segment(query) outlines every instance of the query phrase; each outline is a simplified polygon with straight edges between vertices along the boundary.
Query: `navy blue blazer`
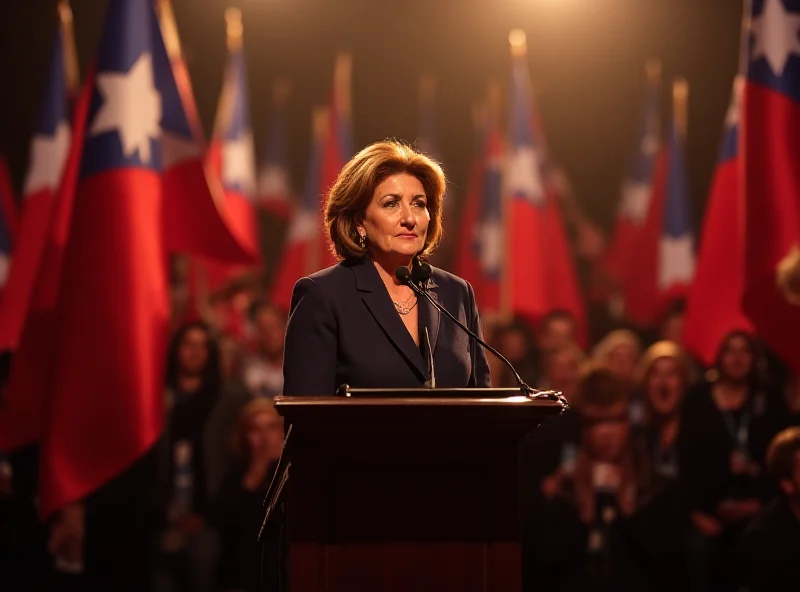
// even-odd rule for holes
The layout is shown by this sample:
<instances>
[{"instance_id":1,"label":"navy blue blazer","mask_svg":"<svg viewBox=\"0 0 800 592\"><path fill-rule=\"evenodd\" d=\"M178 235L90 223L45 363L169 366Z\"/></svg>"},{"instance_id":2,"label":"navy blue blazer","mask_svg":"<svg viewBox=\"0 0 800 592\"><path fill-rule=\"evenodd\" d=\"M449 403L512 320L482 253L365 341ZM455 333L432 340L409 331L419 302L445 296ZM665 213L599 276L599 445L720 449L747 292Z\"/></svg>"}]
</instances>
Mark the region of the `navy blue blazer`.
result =
<instances>
[{"instance_id":1,"label":"navy blue blazer","mask_svg":"<svg viewBox=\"0 0 800 592\"><path fill-rule=\"evenodd\" d=\"M284 395L332 395L343 383L355 388L418 388L423 386L428 374L424 345L417 346L396 310L377 269L368 257L346 261L299 280L294 287L286 336L284 362ZM484 349L426 300L419 298L419 333L427 326L433 351L436 387L491 387L489 370ZM472 287L461 278L434 267L428 285L432 296L465 325L482 337L478 313Z\"/></svg>"}]
</instances>

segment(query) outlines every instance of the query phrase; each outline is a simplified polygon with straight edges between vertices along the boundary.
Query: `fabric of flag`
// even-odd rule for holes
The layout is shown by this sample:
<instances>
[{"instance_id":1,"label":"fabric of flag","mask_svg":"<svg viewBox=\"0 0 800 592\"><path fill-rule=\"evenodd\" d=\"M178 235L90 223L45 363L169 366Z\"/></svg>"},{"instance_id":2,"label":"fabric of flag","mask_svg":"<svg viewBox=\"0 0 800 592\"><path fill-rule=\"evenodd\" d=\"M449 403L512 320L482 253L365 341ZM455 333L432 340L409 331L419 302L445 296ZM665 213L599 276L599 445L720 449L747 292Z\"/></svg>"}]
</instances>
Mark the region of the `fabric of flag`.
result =
<instances>
[{"instance_id":1,"label":"fabric of flag","mask_svg":"<svg viewBox=\"0 0 800 592\"><path fill-rule=\"evenodd\" d=\"M285 101L275 99L271 113L266 154L260 166L258 176L258 183L259 205L267 212L282 219L289 219L292 210L291 191L289 176L287 141L287 115Z\"/></svg>"},{"instance_id":2,"label":"fabric of flag","mask_svg":"<svg viewBox=\"0 0 800 592\"><path fill-rule=\"evenodd\" d=\"M477 302L482 311L489 314L502 312L502 282L504 270L505 244L505 233L503 215L502 175L503 155L503 137L498 122L494 122L488 136L482 169L482 183L472 249L476 255L478 266L478 274L474 286Z\"/></svg>"},{"instance_id":3,"label":"fabric of flag","mask_svg":"<svg viewBox=\"0 0 800 592\"><path fill-rule=\"evenodd\" d=\"M321 171L324 147L324 138L315 137L312 142L311 150L304 191L299 202L294 210L284 246L270 290L270 301L288 311L291 303L292 291L297 280L319 269L319 260L318 262L321 219L319 205Z\"/></svg>"},{"instance_id":4,"label":"fabric of flag","mask_svg":"<svg viewBox=\"0 0 800 592\"><path fill-rule=\"evenodd\" d=\"M169 307L166 252L161 230L165 191L162 137L185 123L171 119L183 113L173 102L174 78L151 0L119 0L109 3L96 61L96 71L87 82L92 98L86 129L79 179L64 261L57 310L59 320L52 392L43 433L40 473L41 513L44 517L93 491L124 470L152 446L162 431L164 365Z\"/></svg>"},{"instance_id":5,"label":"fabric of flag","mask_svg":"<svg viewBox=\"0 0 800 592\"><path fill-rule=\"evenodd\" d=\"M687 299L683 338L684 346L704 364L711 367L724 337L733 330L752 331L752 324L744 314L741 305L744 276L743 223L739 187L740 160L738 156L739 120L743 79L739 78L735 84L726 119L719 157L713 179L703 224L695 278Z\"/></svg>"},{"instance_id":6,"label":"fabric of flag","mask_svg":"<svg viewBox=\"0 0 800 592\"><path fill-rule=\"evenodd\" d=\"M624 285L631 283L630 275L634 273L631 260L635 255L635 246L644 232L654 189L654 181L661 144L660 119L660 98L661 86L659 80L654 77L649 79L646 90L643 116L637 133L636 144L625 178L622 184L621 199L614 226L611 243L603 266L609 275L620 284L624 293Z\"/></svg>"},{"instance_id":7,"label":"fabric of flag","mask_svg":"<svg viewBox=\"0 0 800 592\"><path fill-rule=\"evenodd\" d=\"M12 251L16 241L18 221L16 201L7 164L5 158L0 155L0 294L7 282L11 261Z\"/></svg>"},{"instance_id":8,"label":"fabric of flag","mask_svg":"<svg viewBox=\"0 0 800 592\"><path fill-rule=\"evenodd\" d=\"M750 31L743 96L741 149L744 201L745 243L745 281L743 307L759 335L767 345L797 372L800 368L800 348L796 347L800 325L800 182L797 164L800 160L800 10L800 0L753 0L750 9Z\"/></svg>"},{"instance_id":9,"label":"fabric of flag","mask_svg":"<svg viewBox=\"0 0 800 592\"><path fill-rule=\"evenodd\" d=\"M324 211L328 193L338 176L341 170L354 153L352 127L350 114L351 94L351 59L349 55L342 55L337 57L329 107L328 131L326 136L321 166L321 175L318 189L321 196L322 211ZM318 244L320 252L319 265L321 269L336 263L336 259L330 249L330 239L322 228L322 237Z\"/></svg>"},{"instance_id":10,"label":"fabric of flag","mask_svg":"<svg viewBox=\"0 0 800 592\"><path fill-rule=\"evenodd\" d=\"M542 168L543 152L533 124L538 118L534 109L527 63L524 57L515 56L512 67L509 118L509 151L504 173L505 194L510 201L506 214L506 227L508 231L506 258L510 312L527 318L535 323L544 315L553 310L566 310L573 314L580 328L582 342L586 337L586 317L575 269L557 198L543 180Z\"/></svg>"},{"instance_id":11,"label":"fabric of flag","mask_svg":"<svg viewBox=\"0 0 800 592\"><path fill-rule=\"evenodd\" d=\"M159 22L172 67L172 79L165 78L162 94L164 106L173 110L163 130L162 145L165 193L168 197L164 204L164 227L165 245L170 251L190 254L235 264L252 264L258 261L258 254L246 240L239 237L220 183L217 175L208 169L206 145L190 79L183 55L170 0L159 0L157 4L159 11Z\"/></svg>"}]
</instances>

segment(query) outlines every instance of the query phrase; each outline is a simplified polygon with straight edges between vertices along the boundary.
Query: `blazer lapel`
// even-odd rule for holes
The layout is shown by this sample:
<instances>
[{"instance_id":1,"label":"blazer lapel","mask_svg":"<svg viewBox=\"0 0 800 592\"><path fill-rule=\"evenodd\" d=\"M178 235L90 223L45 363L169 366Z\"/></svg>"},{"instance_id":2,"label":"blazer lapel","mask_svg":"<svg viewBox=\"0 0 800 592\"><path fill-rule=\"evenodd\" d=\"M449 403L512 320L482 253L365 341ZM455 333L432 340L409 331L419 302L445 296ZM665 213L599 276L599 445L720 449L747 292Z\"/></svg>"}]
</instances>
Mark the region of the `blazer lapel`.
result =
<instances>
[{"instance_id":1,"label":"blazer lapel","mask_svg":"<svg viewBox=\"0 0 800 592\"><path fill-rule=\"evenodd\" d=\"M362 299L372 315L395 346L420 375L424 379L427 374L426 365L421 352L395 309L387 290L371 260L365 257L352 267L356 282L356 289L362 293Z\"/></svg>"}]
</instances>

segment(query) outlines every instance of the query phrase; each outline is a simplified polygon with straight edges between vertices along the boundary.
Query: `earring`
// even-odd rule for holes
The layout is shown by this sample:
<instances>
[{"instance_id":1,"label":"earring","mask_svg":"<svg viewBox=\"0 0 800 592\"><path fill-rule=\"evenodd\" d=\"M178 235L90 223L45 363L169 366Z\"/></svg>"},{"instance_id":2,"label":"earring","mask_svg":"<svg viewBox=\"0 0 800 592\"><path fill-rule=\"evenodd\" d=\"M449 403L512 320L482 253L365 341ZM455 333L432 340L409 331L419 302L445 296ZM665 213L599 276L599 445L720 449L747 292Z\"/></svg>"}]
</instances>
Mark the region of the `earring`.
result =
<instances>
[{"instance_id":1,"label":"earring","mask_svg":"<svg viewBox=\"0 0 800 592\"><path fill-rule=\"evenodd\" d=\"M364 232L360 230L359 235L359 244L362 249L366 249L366 236Z\"/></svg>"}]
</instances>

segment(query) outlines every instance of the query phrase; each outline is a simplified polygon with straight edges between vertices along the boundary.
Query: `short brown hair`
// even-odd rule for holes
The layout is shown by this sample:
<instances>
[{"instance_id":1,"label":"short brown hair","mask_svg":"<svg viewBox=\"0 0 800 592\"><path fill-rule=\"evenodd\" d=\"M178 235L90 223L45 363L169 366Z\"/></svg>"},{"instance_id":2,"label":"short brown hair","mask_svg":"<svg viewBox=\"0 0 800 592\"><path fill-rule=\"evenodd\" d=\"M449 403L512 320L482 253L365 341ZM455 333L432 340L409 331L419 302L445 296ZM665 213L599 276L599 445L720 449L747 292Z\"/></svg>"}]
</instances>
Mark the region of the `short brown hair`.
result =
<instances>
[{"instance_id":1,"label":"short brown hair","mask_svg":"<svg viewBox=\"0 0 800 592\"><path fill-rule=\"evenodd\" d=\"M417 178L425 190L430 221L424 247L419 257L429 256L436 248L442 237L442 203L446 188L446 179L440 165L430 158L404 143L394 140L386 140L369 145L354 156L343 168L329 192L324 214L324 223L331 242L331 251L339 260L366 255L367 250L359 245L357 226L371 200L378 185L392 174L407 173Z\"/></svg>"},{"instance_id":2,"label":"short brown hair","mask_svg":"<svg viewBox=\"0 0 800 592\"><path fill-rule=\"evenodd\" d=\"M280 417L272 399L264 397L259 397L251 400L242 407L238 415L236 426L232 434L229 442L230 450L234 456L240 459L246 459L248 455L247 433L250 423L255 416L261 413L269 413L274 415Z\"/></svg>"},{"instance_id":3,"label":"short brown hair","mask_svg":"<svg viewBox=\"0 0 800 592\"><path fill-rule=\"evenodd\" d=\"M766 457L766 464L767 470L772 478L779 482L783 480L791 480L793 474L795 459L798 452L800 452L800 427L792 427L782 431L774 437L769 446Z\"/></svg>"},{"instance_id":4,"label":"short brown hair","mask_svg":"<svg viewBox=\"0 0 800 592\"><path fill-rule=\"evenodd\" d=\"M587 407L595 409L608 409L622 402L628 401L630 397L630 387L627 382L621 380L608 370L599 365L588 365L584 370L578 385L575 405L579 412Z\"/></svg>"}]
</instances>

